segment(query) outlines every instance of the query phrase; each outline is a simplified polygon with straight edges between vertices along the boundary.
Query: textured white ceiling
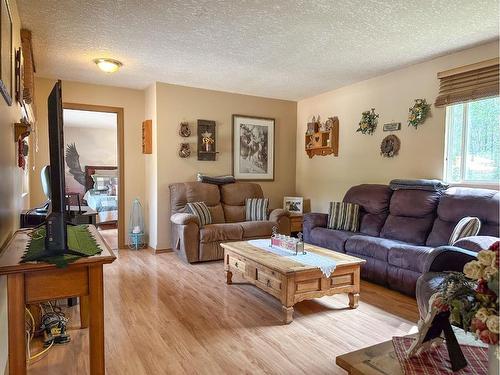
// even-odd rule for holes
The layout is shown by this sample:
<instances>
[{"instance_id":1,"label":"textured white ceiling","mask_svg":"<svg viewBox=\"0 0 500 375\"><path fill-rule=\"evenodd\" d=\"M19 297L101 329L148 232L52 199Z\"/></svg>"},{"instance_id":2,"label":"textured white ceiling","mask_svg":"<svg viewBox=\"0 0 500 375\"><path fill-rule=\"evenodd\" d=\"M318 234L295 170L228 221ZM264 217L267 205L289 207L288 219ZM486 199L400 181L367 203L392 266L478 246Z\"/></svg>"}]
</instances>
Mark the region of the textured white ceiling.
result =
<instances>
[{"instance_id":1,"label":"textured white ceiling","mask_svg":"<svg viewBox=\"0 0 500 375\"><path fill-rule=\"evenodd\" d=\"M498 38L499 18L498 0L226 0L86 0L17 0L23 26L32 30L37 74L41 76L143 89L155 81L287 99L297 99L317 94L437 56ZM117 58L125 64L118 74L107 75L99 71L91 60L100 56Z\"/></svg>"},{"instance_id":2,"label":"textured white ceiling","mask_svg":"<svg viewBox=\"0 0 500 375\"><path fill-rule=\"evenodd\" d=\"M111 129L116 129L117 123L117 117L116 113L112 113L89 111L80 110L64 109L63 112L63 119L64 127L77 127L88 128Z\"/></svg>"}]
</instances>

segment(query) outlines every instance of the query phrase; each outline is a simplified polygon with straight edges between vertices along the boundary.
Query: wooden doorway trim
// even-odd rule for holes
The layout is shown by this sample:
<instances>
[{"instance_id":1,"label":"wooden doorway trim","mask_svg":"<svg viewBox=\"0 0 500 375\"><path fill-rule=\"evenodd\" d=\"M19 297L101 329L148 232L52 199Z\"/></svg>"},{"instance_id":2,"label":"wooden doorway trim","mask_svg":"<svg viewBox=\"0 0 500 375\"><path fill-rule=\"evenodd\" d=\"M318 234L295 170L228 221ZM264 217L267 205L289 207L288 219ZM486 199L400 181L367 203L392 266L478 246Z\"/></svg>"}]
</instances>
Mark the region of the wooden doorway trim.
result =
<instances>
[{"instance_id":1,"label":"wooden doorway trim","mask_svg":"<svg viewBox=\"0 0 500 375\"><path fill-rule=\"evenodd\" d=\"M94 105L75 103L63 103L63 109L67 109L89 111L99 112L114 113L117 115L117 132L118 168L119 181L118 188L119 193L118 196L118 248L121 249L125 247L125 195L124 180L125 176L124 169L125 171L124 154L124 111L122 107L117 107Z\"/></svg>"}]
</instances>

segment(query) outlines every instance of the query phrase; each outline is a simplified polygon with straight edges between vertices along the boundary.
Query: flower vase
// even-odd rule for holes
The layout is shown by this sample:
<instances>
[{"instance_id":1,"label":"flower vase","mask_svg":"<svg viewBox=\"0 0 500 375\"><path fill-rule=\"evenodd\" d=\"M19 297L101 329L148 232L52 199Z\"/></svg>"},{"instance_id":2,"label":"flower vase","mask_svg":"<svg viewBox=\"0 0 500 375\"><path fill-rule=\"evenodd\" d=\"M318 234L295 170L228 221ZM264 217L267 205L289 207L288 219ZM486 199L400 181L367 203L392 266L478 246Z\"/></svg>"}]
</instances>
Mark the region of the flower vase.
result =
<instances>
[{"instance_id":1,"label":"flower vase","mask_svg":"<svg viewBox=\"0 0 500 375\"><path fill-rule=\"evenodd\" d=\"M497 354L498 350L498 346L496 345L489 345L488 348L488 375L498 375L499 373L499 359Z\"/></svg>"}]
</instances>

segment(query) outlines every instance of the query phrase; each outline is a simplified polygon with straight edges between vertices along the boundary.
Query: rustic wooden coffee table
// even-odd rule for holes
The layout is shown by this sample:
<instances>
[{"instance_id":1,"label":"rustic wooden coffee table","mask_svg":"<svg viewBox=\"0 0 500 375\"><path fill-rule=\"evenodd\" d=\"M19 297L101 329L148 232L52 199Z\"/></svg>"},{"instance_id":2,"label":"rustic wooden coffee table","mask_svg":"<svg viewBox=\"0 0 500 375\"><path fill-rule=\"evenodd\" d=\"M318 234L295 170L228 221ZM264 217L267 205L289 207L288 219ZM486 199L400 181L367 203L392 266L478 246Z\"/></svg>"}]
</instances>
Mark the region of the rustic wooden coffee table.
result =
<instances>
[{"instance_id":1,"label":"rustic wooden coffee table","mask_svg":"<svg viewBox=\"0 0 500 375\"><path fill-rule=\"evenodd\" d=\"M291 323L293 319L293 306L297 303L304 300L342 293L348 293L349 299L349 307L355 309L358 305L360 286L360 267L365 260L305 243L305 250L335 260L337 264L333 273L327 279L319 268L308 265L304 265L287 257L280 256L252 245L245 241L220 244L224 249L224 267L226 274L227 283L231 285L234 272L246 281L256 286L260 289L279 299L282 304L285 324Z\"/></svg>"}]
</instances>

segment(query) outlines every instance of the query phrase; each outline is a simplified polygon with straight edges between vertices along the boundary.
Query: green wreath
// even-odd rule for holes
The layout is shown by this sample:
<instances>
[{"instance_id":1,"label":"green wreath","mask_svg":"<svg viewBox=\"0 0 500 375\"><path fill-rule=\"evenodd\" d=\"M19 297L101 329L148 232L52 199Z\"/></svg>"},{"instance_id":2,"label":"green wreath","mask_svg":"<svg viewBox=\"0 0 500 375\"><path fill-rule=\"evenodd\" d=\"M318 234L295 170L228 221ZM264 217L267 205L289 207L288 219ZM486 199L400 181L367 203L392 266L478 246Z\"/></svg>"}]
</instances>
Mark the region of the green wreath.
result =
<instances>
[{"instance_id":1,"label":"green wreath","mask_svg":"<svg viewBox=\"0 0 500 375\"><path fill-rule=\"evenodd\" d=\"M431 105L427 103L425 99L415 99L415 103L413 107L409 108L408 122L408 126L412 126L416 128L420 125L424 123L426 119L430 112Z\"/></svg>"},{"instance_id":2,"label":"green wreath","mask_svg":"<svg viewBox=\"0 0 500 375\"><path fill-rule=\"evenodd\" d=\"M377 126L379 114L376 114L374 108L372 108L371 111L366 111L362 112L362 117L359 123L359 127L356 131L356 132L360 132L363 134L368 134L372 135L374 132Z\"/></svg>"}]
</instances>

